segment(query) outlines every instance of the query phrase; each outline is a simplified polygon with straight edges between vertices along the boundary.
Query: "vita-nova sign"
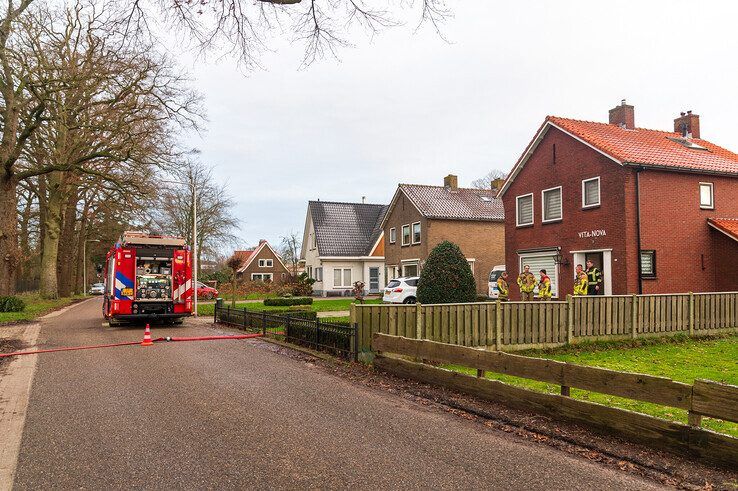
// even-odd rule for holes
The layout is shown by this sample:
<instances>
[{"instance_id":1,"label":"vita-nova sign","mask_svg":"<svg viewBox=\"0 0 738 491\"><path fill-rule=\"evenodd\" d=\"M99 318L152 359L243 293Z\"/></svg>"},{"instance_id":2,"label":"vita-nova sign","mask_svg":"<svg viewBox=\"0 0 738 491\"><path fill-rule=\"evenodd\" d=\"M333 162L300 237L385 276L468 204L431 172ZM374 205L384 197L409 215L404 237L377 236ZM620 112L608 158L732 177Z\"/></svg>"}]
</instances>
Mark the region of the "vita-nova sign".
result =
<instances>
[{"instance_id":1,"label":"vita-nova sign","mask_svg":"<svg viewBox=\"0 0 738 491\"><path fill-rule=\"evenodd\" d=\"M603 229L600 229L596 230L584 231L578 232L579 239L580 238L590 238L597 237L606 236L606 231Z\"/></svg>"}]
</instances>

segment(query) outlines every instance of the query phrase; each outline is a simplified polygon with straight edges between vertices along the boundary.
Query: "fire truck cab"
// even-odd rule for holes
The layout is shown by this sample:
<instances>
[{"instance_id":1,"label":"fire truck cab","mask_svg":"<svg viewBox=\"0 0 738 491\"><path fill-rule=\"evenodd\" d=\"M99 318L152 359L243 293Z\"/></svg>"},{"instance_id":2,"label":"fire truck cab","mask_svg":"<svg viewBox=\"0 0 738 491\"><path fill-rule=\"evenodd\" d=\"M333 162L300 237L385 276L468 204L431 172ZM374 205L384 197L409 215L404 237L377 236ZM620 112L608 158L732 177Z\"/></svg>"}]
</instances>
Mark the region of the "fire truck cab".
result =
<instances>
[{"instance_id":1,"label":"fire truck cab","mask_svg":"<svg viewBox=\"0 0 738 491\"><path fill-rule=\"evenodd\" d=\"M133 231L127 231L122 234L119 240L106 255L105 272L105 289L103 305L103 314L111 326L142 320L164 320L171 323L181 323L183 318L192 314L193 293L191 252L184 239L178 237L154 235Z\"/></svg>"}]
</instances>

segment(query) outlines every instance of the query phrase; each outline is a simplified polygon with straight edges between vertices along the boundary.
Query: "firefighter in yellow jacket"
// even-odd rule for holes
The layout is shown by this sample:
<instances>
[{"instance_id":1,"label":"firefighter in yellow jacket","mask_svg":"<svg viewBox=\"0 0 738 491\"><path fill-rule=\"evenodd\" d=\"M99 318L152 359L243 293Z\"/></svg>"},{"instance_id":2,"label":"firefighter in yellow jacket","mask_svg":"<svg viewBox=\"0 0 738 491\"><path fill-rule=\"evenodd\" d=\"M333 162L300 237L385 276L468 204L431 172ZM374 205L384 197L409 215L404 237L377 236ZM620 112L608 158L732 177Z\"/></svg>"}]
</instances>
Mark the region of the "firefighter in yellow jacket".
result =
<instances>
[{"instance_id":1,"label":"firefighter in yellow jacket","mask_svg":"<svg viewBox=\"0 0 738 491\"><path fill-rule=\"evenodd\" d=\"M550 278L547 274L545 269L541 269L539 273L540 273L540 279L538 283L538 296L540 301L546 301L551 300L552 295L552 291Z\"/></svg>"},{"instance_id":2,"label":"firefighter in yellow jacket","mask_svg":"<svg viewBox=\"0 0 738 491\"><path fill-rule=\"evenodd\" d=\"M508 301L509 297L509 286L507 281L508 275L506 271L504 271L497 280L498 296L499 301Z\"/></svg>"},{"instance_id":3,"label":"firefighter in yellow jacket","mask_svg":"<svg viewBox=\"0 0 738 491\"><path fill-rule=\"evenodd\" d=\"M520 289L522 301L529 301L533 300L533 292L537 282L535 276L530 272L530 268L529 264L524 266L524 271L520 273L517 279L517 283Z\"/></svg>"},{"instance_id":4,"label":"firefighter in yellow jacket","mask_svg":"<svg viewBox=\"0 0 738 491\"><path fill-rule=\"evenodd\" d=\"M581 264L576 266L576 274L574 286L574 290L573 294L576 296L586 296L588 289L588 284L587 275L583 268Z\"/></svg>"}]
</instances>

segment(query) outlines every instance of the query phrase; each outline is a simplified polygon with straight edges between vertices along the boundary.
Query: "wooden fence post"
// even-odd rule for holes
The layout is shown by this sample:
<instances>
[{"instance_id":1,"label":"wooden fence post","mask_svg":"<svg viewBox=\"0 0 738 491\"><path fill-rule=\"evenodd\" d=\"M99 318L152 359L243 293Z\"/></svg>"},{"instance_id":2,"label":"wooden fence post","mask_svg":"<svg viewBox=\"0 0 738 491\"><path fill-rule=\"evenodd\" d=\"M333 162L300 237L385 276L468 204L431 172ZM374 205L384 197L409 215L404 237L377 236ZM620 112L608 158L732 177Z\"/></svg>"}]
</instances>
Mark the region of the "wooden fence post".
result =
<instances>
[{"instance_id":1,"label":"wooden fence post","mask_svg":"<svg viewBox=\"0 0 738 491\"><path fill-rule=\"evenodd\" d=\"M423 317L422 306L419 302L415 304L416 310L416 339L423 339Z\"/></svg>"},{"instance_id":2,"label":"wooden fence post","mask_svg":"<svg viewBox=\"0 0 738 491\"><path fill-rule=\"evenodd\" d=\"M694 294L690 290L689 295L689 335L690 337L694 336L695 319L694 304Z\"/></svg>"},{"instance_id":3,"label":"wooden fence post","mask_svg":"<svg viewBox=\"0 0 738 491\"><path fill-rule=\"evenodd\" d=\"M637 339L638 323L638 295L632 295L631 314L631 339Z\"/></svg>"},{"instance_id":4,"label":"wooden fence post","mask_svg":"<svg viewBox=\"0 0 738 491\"><path fill-rule=\"evenodd\" d=\"M567 294L567 344L572 344L574 336L574 303L572 295Z\"/></svg>"},{"instance_id":5,"label":"wooden fence post","mask_svg":"<svg viewBox=\"0 0 738 491\"><path fill-rule=\"evenodd\" d=\"M502 302L498 299L496 302L495 330L495 345L497 351L501 351L503 338L502 337L502 324L503 320Z\"/></svg>"}]
</instances>

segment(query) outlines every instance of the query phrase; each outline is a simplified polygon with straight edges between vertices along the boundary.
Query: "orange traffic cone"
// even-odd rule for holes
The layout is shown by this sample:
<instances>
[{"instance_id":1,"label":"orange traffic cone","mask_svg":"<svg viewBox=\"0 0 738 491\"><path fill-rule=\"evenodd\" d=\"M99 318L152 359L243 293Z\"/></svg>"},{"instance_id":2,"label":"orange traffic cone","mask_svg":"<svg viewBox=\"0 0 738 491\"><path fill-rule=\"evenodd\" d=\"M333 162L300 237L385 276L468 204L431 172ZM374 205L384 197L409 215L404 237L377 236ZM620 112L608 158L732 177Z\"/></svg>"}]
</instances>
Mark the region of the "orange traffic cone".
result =
<instances>
[{"instance_id":1,"label":"orange traffic cone","mask_svg":"<svg viewBox=\"0 0 738 491\"><path fill-rule=\"evenodd\" d=\"M141 342L141 346L150 346L154 344L151 337L150 328L149 324L147 324L145 330L143 341Z\"/></svg>"}]
</instances>

